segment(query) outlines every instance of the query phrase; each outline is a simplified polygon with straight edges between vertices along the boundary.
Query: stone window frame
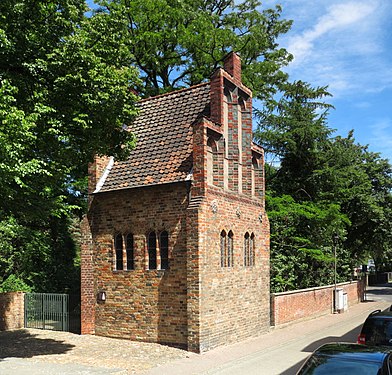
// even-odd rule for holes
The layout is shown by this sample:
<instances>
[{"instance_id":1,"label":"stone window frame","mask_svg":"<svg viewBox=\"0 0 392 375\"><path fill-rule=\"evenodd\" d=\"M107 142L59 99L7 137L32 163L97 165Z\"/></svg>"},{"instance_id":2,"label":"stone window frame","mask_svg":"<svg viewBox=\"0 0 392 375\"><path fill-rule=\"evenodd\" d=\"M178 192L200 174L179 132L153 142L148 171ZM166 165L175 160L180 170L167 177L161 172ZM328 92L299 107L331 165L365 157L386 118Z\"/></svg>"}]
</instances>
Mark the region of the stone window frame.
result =
<instances>
[{"instance_id":1,"label":"stone window frame","mask_svg":"<svg viewBox=\"0 0 392 375\"><path fill-rule=\"evenodd\" d=\"M160 231L152 230L148 232L146 237L147 241L147 262L146 262L148 270L166 270L170 268L169 260L170 248L170 236L169 231L165 230Z\"/></svg>"},{"instance_id":2,"label":"stone window frame","mask_svg":"<svg viewBox=\"0 0 392 375\"><path fill-rule=\"evenodd\" d=\"M124 233L120 232L116 232L113 237L114 259L114 263L113 267L114 271L130 271L135 269L134 237L133 233L129 231Z\"/></svg>"},{"instance_id":3,"label":"stone window frame","mask_svg":"<svg viewBox=\"0 0 392 375\"><path fill-rule=\"evenodd\" d=\"M232 268L234 265L234 234L232 230L229 230L227 233L224 229L220 233L220 262L221 268Z\"/></svg>"}]
</instances>

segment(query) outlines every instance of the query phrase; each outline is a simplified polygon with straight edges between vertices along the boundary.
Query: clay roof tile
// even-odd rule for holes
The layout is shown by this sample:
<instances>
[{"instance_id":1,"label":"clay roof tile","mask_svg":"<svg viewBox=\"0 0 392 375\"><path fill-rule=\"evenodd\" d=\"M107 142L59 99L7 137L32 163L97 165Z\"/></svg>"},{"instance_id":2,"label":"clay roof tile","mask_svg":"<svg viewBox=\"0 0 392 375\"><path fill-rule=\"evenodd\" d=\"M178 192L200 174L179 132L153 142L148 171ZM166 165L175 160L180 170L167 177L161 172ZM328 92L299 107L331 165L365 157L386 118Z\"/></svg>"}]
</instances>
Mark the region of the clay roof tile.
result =
<instances>
[{"instance_id":1,"label":"clay roof tile","mask_svg":"<svg viewBox=\"0 0 392 375\"><path fill-rule=\"evenodd\" d=\"M138 104L140 113L130 128L136 136L137 144L126 161L115 161L100 191L101 192L151 185L185 181L192 167L192 124L200 117L209 111L210 87L209 83L205 83L181 90L142 100Z\"/></svg>"}]
</instances>

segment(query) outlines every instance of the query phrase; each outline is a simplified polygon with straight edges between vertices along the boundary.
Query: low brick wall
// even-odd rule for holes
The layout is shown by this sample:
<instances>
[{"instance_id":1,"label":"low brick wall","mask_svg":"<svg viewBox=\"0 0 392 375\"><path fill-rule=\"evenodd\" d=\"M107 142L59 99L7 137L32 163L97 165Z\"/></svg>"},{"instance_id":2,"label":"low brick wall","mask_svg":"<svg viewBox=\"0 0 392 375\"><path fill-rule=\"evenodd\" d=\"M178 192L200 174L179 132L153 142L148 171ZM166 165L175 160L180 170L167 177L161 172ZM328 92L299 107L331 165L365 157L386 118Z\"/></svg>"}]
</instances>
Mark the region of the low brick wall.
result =
<instances>
[{"instance_id":1,"label":"low brick wall","mask_svg":"<svg viewBox=\"0 0 392 375\"><path fill-rule=\"evenodd\" d=\"M295 321L310 319L319 316L328 314L333 312L334 305L334 285L272 294L271 295L271 326L278 326L294 322ZM337 284L337 288L343 289L343 293L347 295L348 307L363 300L364 292L364 283L360 280L351 282Z\"/></svg>"},{"instance_id":2,"label":"low brick wall","mask_svg":"<svg viewBox=\"0 0 392 375\"><path fill-rule=\"evenodd\" d=\"M8 293L0 293L0 331L24 328L24 292L10 292Z\"/></svg>"},{"instance_id":3,"label":"low brick wall","mask_svg":"<svg viewBox=\"0 0 392 375\"><path fill-rule=\"evenodd\" d=\"M328 314L333 312L334 290L334 285L329 286L313 288L280 293L271 294L271 326L280 326L297 321L309 319L319 316ZM0 293L0 331L23 328L24 326L24 292L11 292L9 293ZM340 283L336 287L343 289L343 293L347 294L348 307L363 301L364 295L364 281L352 281L354 282Z\"/></svg>"}]
</instances>

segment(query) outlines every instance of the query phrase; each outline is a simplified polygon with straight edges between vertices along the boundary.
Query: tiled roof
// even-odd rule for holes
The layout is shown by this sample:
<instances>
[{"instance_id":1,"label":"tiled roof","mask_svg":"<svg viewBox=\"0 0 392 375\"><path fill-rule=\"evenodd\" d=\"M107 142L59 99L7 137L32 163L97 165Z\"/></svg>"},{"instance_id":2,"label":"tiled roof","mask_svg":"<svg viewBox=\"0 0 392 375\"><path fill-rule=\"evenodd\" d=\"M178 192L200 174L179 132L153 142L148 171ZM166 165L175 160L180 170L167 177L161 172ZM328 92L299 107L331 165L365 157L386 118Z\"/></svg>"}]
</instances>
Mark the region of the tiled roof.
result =
<instances>
[{"instance_id":1,"label":"tiled roof","mask_svg":"<svg viewBox=\"0 0 392 375\"><path fill-rule=\"evenodd\" d=\"M140 114L130 128L137 137L137 146L126 161L116 161L107 176L100 191L101 192L182 181L186 180L192 168L192 124L203 115L209 116L210 90L209 82L196 86L143 100L138 103Z\"/></svg>"}]
</instances>

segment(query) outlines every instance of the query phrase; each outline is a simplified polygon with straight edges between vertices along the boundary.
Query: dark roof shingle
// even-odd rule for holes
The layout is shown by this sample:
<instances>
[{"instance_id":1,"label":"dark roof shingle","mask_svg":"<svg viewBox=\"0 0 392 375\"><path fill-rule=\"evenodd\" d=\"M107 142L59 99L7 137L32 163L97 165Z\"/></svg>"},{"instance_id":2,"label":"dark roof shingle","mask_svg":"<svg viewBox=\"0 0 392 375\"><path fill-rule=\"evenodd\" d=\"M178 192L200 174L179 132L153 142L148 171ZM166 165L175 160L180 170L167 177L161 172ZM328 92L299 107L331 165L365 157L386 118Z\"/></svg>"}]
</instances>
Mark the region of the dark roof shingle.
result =
<instances>
[{"instance_id":1,"label":"dark roof shingle","mask_svg":"<svg viewBox=\"0 0 392 375\"><path fill-rule=\"evenodd\" d=\"M186 179L192 167L192 125L200 116L209 116L210 90L209 82L196 86L143 100L138 103L140 113L130 128L136 136L137 142L136 147L126 161L116 161L110 171L99 192L101 192L182 181Z\"/></svg>"}]
</instances>

